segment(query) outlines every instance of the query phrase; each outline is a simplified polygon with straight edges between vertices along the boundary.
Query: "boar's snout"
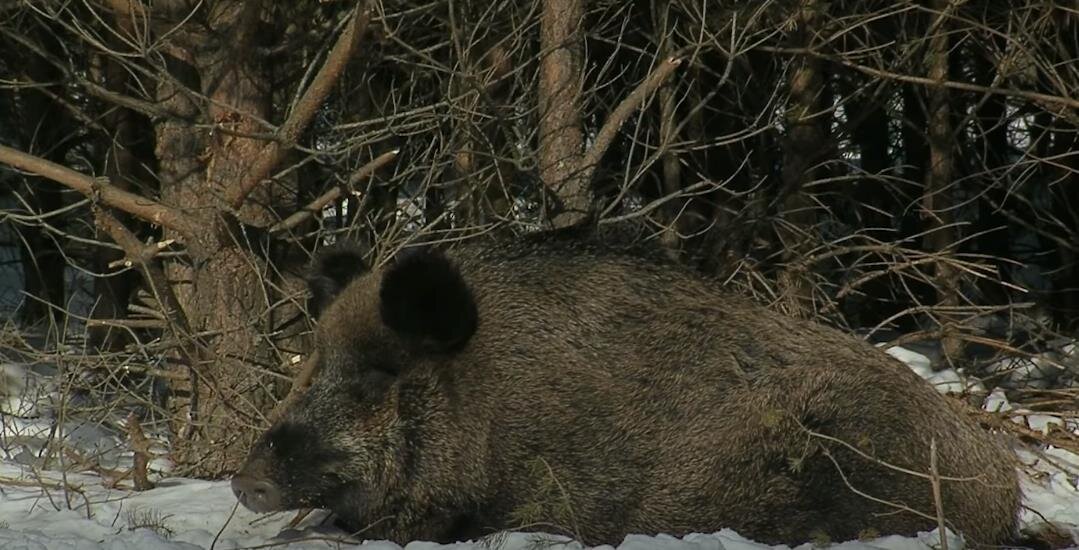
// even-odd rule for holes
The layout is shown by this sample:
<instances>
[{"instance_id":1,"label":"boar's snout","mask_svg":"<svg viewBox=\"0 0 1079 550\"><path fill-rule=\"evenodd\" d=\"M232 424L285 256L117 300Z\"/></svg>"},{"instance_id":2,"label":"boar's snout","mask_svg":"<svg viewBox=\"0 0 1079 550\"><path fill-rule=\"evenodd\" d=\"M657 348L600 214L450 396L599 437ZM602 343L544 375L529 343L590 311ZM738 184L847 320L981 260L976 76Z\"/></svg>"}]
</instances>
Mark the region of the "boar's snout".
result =
<instances>
[{"instance_id":1,"label":"boar's snout","mask_svg":"<svg viewBox=\"0 0 1079 550\"><path fill-rule=\"evenodd\" d=\"M233 493L243 506L256 513L265 513L281 510L282 496L280 489L275 484L268 480L259 478L242 472L232 478L231 485Z\"/></svg>"}]
</instances>

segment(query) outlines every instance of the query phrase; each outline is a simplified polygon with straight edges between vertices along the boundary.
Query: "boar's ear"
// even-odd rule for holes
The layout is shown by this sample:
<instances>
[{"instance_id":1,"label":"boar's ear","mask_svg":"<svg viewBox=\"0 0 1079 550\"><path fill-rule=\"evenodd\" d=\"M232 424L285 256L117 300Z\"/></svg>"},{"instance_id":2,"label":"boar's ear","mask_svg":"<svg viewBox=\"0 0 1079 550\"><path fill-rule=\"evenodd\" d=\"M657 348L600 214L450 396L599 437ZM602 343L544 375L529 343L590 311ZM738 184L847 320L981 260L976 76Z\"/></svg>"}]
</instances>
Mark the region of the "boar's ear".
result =
<instances>
[{"instance_id":1,"label":"boar's ear","mask_svg":"<svg viewBox=\"0 0 1079 550\"><path fill-rule=\"evenodd\" d=\"M380 290L380 314L385 325L400 335L418 344L427 351L445 352L457 350L465 345L477 328L478 315L472 292L454 264L441 252L433 248L424 247L401 253L387 269L382 280Z\"/></svg>"},{"instance_id":2,"label":"boar's ear","mask_svg":"<svg viewBox=\"0 0 1079 550\"><path fill-rule=\"evenodd\" d=\"M367 270L362 251L358 246L350 244L338 244L319 253L315 258L311 272L306 279L311 294L311 298L308 303L308 309L312 316L318 316L347 284Z\"/></svg>"}]
</instances>

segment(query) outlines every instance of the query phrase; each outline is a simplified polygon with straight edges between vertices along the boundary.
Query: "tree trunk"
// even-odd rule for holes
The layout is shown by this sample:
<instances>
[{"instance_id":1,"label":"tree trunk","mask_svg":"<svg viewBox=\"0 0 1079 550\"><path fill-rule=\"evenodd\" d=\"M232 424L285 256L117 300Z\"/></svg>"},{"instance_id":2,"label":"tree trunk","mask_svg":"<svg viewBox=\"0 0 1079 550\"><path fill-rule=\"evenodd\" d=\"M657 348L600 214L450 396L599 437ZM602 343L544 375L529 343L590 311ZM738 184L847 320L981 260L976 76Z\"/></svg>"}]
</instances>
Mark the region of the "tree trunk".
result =
<instances>
[{"instance_id":1,"label":"tree trunk","mask_svg":"<svg viewBox=\"0 0 1079 550\"><path fill-rule=\"evenodd\" d=\"M671 258L679 258L682 245L682 228L686 225L682 214L688 200L670 200L665 208L663 221L665 225L661 239ZM658 89L660 109L660 141L663 147L669 147L678 140L677 129L675 84L669 82ZM671 7L669 3L652 1L652 17L659 36L659 57L663 60L672 56L673 52L671 41L673 26L669 21ZM681 161L673 151L665 150L662 159L662 189L665 194L669 195L679 192L682 188L682 178Z\"/></svg>"},{"instance_id":2,"label":"tree trunk","mask_svg":"<svg viewBox=\"0 0 1079 550\"><path fill-rule=\"evenodd\" d=\"M114 186L130 192L139 181L152 181L149 173L140 167L150 159L140 158L135 153L137 141L147 138L141 134L137 114L126 108L112 105L103 105L102 125L107 133L100 136L99 149L104 160L103 173ZM137 272L132 270L120 274L93 278L94 306L89 317L96 319L120 319L125 317L130 297L135 287ZM101 71L101 79L108 90L119 94L128 94L128 71L117 58L111 55L97 54L96 59ZM127 339L128 331L108 325L97 325L87 329L90 347L102 350L118 350ZM132 13L122 6L113 10L116 31L127 37L136 37ZM109 273L111 263L124 257L123 251L113 248L108 248L95 255L92 261L95 272ZM127 227L140 222L123 212L114 212L115 217ZM109 45L118 51L125 46L116 34L108 34ZM107 235L99 234L97 238L108 239Z\"/></svg>"},{"instance_id":3,"label":"tree trunk","mask_svg":"<svg viewBox=\"0 0 1079 550\"><path fill-rule=\"evenodd\" d=\"M950 96L949 90L942 86L933 86L928 92L929 99L927 132L929 144L929 164L922 204L928 232L925 238L925 249L939 254L943 261L936 262L935 282L937 305L945 309L937 314L942 331L942 349L946 362L958 359L962 353L963 341L956 336L956 319L953 308L960 305L960 272L946 261L954 252L951 248L957 241L953 203L954 188L953 127L951 119ZM927 75L933 81L945 81L949 79L949 38L947 34L950 0L932 0L931 9L937 14L931 27L931 34L927 54Z\"/></svg>"},{"instance_id":4,"label":"tree trunk","mask_svg":"<svg viewBox=\"0 0 1079 550\"><path fill-rule=\"evenodd\" d=\"M856 124L850 129L861 156L861 168L866 173L853 184L852 195L857 204L856 218L851 220L861 227L872 228L888 227L891 222L882 212L886 211L890 198L888 192L888 182L878 179L888 171L892 162L889 155L890 141L889 118L883 107L881 98L875 95L865 98L858 98L849 102L849 117L857 119ZM857 93L853 88L844 92L851 94Z\"/></svg>"},{"instance_id":5,"label":"tree trunk","mask_svg":"<svg viewBox=\"0 0 1079 550\"><path fill-rule=\"evenodd\" d=\"M27 226L22 230L19 242L23 270L25 299L20 316L25 324L43 326L49 339L64 325L64 309L66 305L65 271L67 263L55 236L42 226ZM73 124L67 116L67 111L56 104L45 91L31 89L24 92L21 126L17 130L24 149L50 160L61 163L72 144ZM27 177L29 201L37 213L46 213L59 209L63 204L60 186L44 178ZM56 70L44 60L34 56L28 63L27 73L31 81L43 83L57 82L60 78ZM55 37L41 31L39 41L50 54L63 50ZM62 217L49 220L63 229Z\"/></svg>"},{"instance_id":6,"label":"tree trunk","mask_svg":"<svg viewBox=\"0 0 1079 550\"><path fill-rule=\"evenodd\" d=\"M64 325L63 319L66 294L64 276L66 264L63 254L53 237L42 227L31 226L22 228L19 242L25 295L20 313L23 324L41 327L46 337L51 339L53 332ZM28 196L35 211L39 213L49 212L59 209L62 205L60 190L56 184L43 178L27 177L30 190Z\"/></svg>"},{"instance_id":7,"label":"tree trunk","mask_svg":"<svg viewBox=\"0 0 1079 550\"><path fill-rule=\"evenodd\" d=\"M580 163L584 149L582 126L581 90L583 73L583 34L580 27L584 16L583 0L544 0L540 24L541 63L538 89L539 123L539 177L558 203L552 222L556 228L571 225L585 218L590 210L592 200L589 182L583 178Z\"/></svg>"},{"instance_id":8,"label":"tree trunk","mask_svg":"<svg viewBox=\"0 0 1079 550\"><path fill-rule=\"evenodd\" d=\"M1049 187L1052 194L1053 214L1057 220L1062 220L1061 227L1070 240L1054 243L1060 268L1052 272L1053 292L1049 310L1065 332L1079 330L1079 263L1079 252L1076 245L1079 241L1079 155L1074 154L1079 148L1079 127L1061 118L1055 118L1051 123L1053 135L1048 157L1063 159L1054 165L1045 165L1047 180L1056 184Z\"/></svg>"},{"instance_id":9,"label":"tree trunk","mask_svg":"<svg viewBox=\"0 0 1079 550\"><path fill-rule=\"evenodd\" d=\"M1045 158L1060 158L1058 162L1043 164L1052 195L1053 215L1061 224L1067 238L1062 242L1052 243L1057 253L1059 268L1053 270L1051 276L1053 292L1049 307L1054 319L1066 331L1079 331L1079 252L1079 153L1079 125L1074 122L1075 118L1045 113L1043 117L1043 128L1049 128L1051 140L1042 140L1046 149ZM1066 38L1079 35L1079 22L1073 17L1061 22L1055 35L1058 46L1057 63L1067 64L1079 55L1079 44Z\"/></svg>"},{"instance_id":10,"label":"tree trunk","mask_svg":"<svg viewBox=\"0 0 1079 550\"><path fill-rule=\"evenodd\" d=\"M162 202L181 207L206 229L187 245L192 262L168 261L167 272L195 332L207 331L205 356L189 369L191 387L181 388L172 411L175 438L174 458L196 475L214 476L234 469L245 454L277 391L249 366L277 367L270 362L269 345L261 335L268 332L264 313L272 301L262 279L269 274L262 259L250 254L233 222L226 218L228 194L258 157L265 142L243 136L267 131L256 121L268 119L268 92L264 75L252 59L251 43L259 21L261 5L258 1L224 1L209 9L207 28L186 25L177 37L170 62L176 81L210 99L203 105L189 92L162 78L156 94L160 103L178 118L159 121L156 131ZM259 187L256 197L237 212L241 221L265 227L271 222L268 191ZM183 1L156 6L170 20L178 22L188 14ZM197 120L206 114L215 132L179 120Z\"/></svg>"},{"instance_id":11,"label":"tree trunk","mask_svg":"<svg viewBox=\"0 0 1079 550\"><path fill-rule=\"evenodd\" d=\"M821 108L824 91L824 81L819 59L803 54L797 58L789 79L790 104L786 113L787 135L784 146L784 161L781 174L782 216L788 223L777 223L777 232L784 248L784 260L787 266L779 277L779 287L784 299L784 309L789 314L801 317L812 317L814 306L812 282L799 261L811 245L811 233L816 217L811 199L803 187L815 179L818 171L815 167L823 157L826 150L827 134ZM815 0L809 0L800 5L796 16L797 26L793 33L792 42L795 47L810 48L825 5Z\"/></svg>"},{"instance_id":12,"label":"tree trunk","mask_svg":"<svg viewBox=\"0 0 1079 550\"><path fill-rule=\"evenodd\" d=\"M979 234L975 244L979 253L988 255L987 262L992 262L1002 282L1011 283L1012 236L1009 230L1009 222L1004 212L1014 207L1009 198L1011 191L1007 185L1000 185L1006 174L1009 152L1007 100L1004 95L994 94L981 99L976 114L978 132L974 139L974 150L983 152L977 182L978 187L984 190L985 198L978 201L978 215L972 230ZM994 86L998 72L996 64L991 61L990 52L981 50L974 57L974 82L984 86ZM997 281L979 279L971 281L979 287L979 301L989 301L993 303L1004 303L1009 297L1009 291ZM993 36L987 36L986 40L1002 48L1007 45L1003 39L994 40ZM1030 257L1021 257L1019 261L1027 261Z\"/></svg>"},{"instance_id":13,"label":"tree trunk","mask_svg":"<svg viewBox=\"0 0 1079 550\"><path fill-rule=\"evenodd\" d=\"M481 94L476 94L466 99L467 103L459 116L454 122L451 145L454 149L451 176L454 182L453 190L447 190L447 195L452 194L454 202L453 212L458 229L480 222L482 189L478 180L474 176L476 165L475 153L477 146L472 131L482 131L482 121L477 120L470 113L480 112ZM462 29L474 27L467 8L451 1L447 6L452 36L454 65L459 68L450 78L448 85L450 97L464 97L465 92L480 86L477 77L480 73L477 57L482 53L478 47Z\"/></svg>"}]
</instances>

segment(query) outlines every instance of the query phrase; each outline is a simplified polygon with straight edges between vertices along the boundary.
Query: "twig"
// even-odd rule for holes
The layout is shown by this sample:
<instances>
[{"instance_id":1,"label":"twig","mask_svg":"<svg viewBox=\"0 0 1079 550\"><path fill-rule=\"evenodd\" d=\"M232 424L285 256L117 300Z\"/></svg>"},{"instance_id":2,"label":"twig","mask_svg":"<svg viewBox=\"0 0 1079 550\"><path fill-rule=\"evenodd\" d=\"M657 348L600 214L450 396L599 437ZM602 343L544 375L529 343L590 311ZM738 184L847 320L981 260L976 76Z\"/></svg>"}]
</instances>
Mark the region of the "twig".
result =
<instances>
[{"instance_id":1,"label":"twig","mask_svg":"<svg viewBox=\"0 0 1079 550\"><path fill-rule=\"evenodd\" d=\"M941 550L948 550L948 546L946 532L946 526L944 516L941 486L941 479L939 474L938 463L937 445L936 438L932 438L930 442L930 478L935 509L936 511Z\"/></svg>"},{"instance_id":2,"label":"twig","mask_svg":"<svg viewBox=\"0 0 1079 550\"><path fill-rule=\"evenodd\" d=\"M340 198L344 193L344 189L340 186L334 186L303 208L270 227L269 232L272 234L279 233L293 229L309 218L322 211L327 205ZM355 184L372 174L377 170L396 158L399 150L395 149L380 155L363 166L350 177L347 187L351 190Z\"/></svg>"},{"instance_id":3,"label":"twig","mask_svg":"<svg viewBox=\"0 0 1079 550\"><path fill-rule=\"evenodd\" d=\"M209 549L212 550L214 549L222 534L228 525L232 520L240 504L239 501L236 501L229 515L224 523L217 532L211 542Z\"/></svg>"},{"instance_id":4,"label":"twig","mask_svg":"<svg viewBox=\"0 0 1079 550\"><path fill-rule=\"evenodd\" d=\"M290 528L294 528L298 526L310 513L314 511L314 508L308 508L299 510L294 518L288 522L287 527Z\"/></svg>"},{"instance_id":5,"label":"twig","mask_svg":"<svg viewBox=\"0 0 1079 550\"><path fill-rule=\"evenodd\" d=\"M309 541L314 542L327 542L334 543L338 546L342 544L359 544L361 541L357 537L373 529L381 523L393 519L393 516L385 516L370 523L360 530L346 534L342 536L310 536L284 540L249 546L240 547L236 550L259 550L289 545L296 543Z\"/></svg>"},{"instance_id":6,"label":"twig","mask_svg":"<svg viewBox=\"0 0 1079 550\"><path fill-rule=\"evenodd\" d=\"M682 62L681 58L669 57L653 70L654 71L617 105L607 118L598 132L591 148L586 152L581 160L580 168L583 180L589 182L595 169L602 157L613 141L622 125L643 102L650 95L664 83Z\"/></svg>"},{"instance_id":7,"label":"twig","mask_svg":"<svg viewBox=\"0 0 1079 550\"><path fill-rule=\"evenodd\" d=\"M115 489L122 488L120 484L133 474L131 469L122 470L105 467L85 456L80 452L74 448L65 445L63 448L64 453L74 466L78 468L82 471L87 471L92 472L103 479L103 485L110 489Z\"/></svg>"},{"instance_id":8,"label":"twig","mask_svg":"<svg viewBox=\"0 0 1079 550\"><path fill-rule=\"evenodd\" d=\"M924 479L931 480L931 475L895 465L881 459L872 456L864 452L853 445L839 438L816 432L806 428L799 421L799 424L802 428L809 436L840 444L861 457L876 464L903 474ZM981 481L985 474L967 477L960 477L940 476L940 479L944 480L960 482Z\"/></svg>"},{"instance_id":9,"label":"twig","mask_svg":"<svg viewBox=\"0 0 1079 550\"><path fill-rule=\"evenodd\" d=\"M1075 124L1079 119L1074 113L1069 113L1064 109L1079 109L1079 99L1017 89L978 85L970 83L947 80L938 80L930 78L904 74L871 67L856 63L847 59L822 53L809 48L784 48L759 46L759 50L776 53L812 56L836 63L874 77L930 87L941 87L985 94L1000 95L1024 99L1043 104L1058 105L1059 109L1049 110Z\"/></svg>"},{"instance_id":10,"label":"twig","mask_svg":"<svg viewBox=\"0 0 1079 550\"><path fill-rule=\"evenodd\" d=\"M601 225L618 223L638 217L647 215L667 203L678 198L687 197L704 189L710 189L720 185L715 182L704 180L691 185L656 199L641 207L633 211L616 216L604 217L597 222Z\"/></svg>"},{"instance_id":11,"label":"twig","mask_svg":"<svg viewBox=\"0 0 1079 550\"><path fill-rule=\"evenodd\" d=\"M268 416L269 422L276 422L293 403L305 392L312 382L319 369L320 364L317 349L309 355L294 378L288 394L275 407Z\"/></svg>"},{"instance_id":12,"label":"twig","mask_svg":"<svg viewBox=\"0 0 1079 550\"><path fill-rule=\"evenodd\" d=\"M1024 438L1063 449L1075 453L1079 453L1079 437L1065 431L1056 432L1051 430L1047 433L1043 433L1013 421L1001 415L978 409L967 407L969 413L994 428L1005 430Z\"/></svg>"},{"instance_id":13,"label":"twig","mask_svg":"<svg viewBox=\"0 0 1079 550\"><path fill-rule=\"evenodd\" d=\"M136 263L140 263L148 261L152 259L158 254L176 242L175 239L166 239L155 243L151 243L146 245L140 249L135 257L128 255L121 259L109 263L107 268L114 269L121 266L127 267L131 267Z\"/></svg>"},{"instance_id":14,"label":"twig","mask_svg":"<svg viewBox=\"0 0 1079 550\"><path fill-rule=\"evenodd\" d=\"M821 445L822 453L832 462L845 485L849 490L862 497L877 503L896 509L896 510L909 512L928 520L936 520L936 518L925 513L900 503L888 501L888 500L876 497L857 488L852 484L841 467L837 460L828 449Z\"/></svg>"},{"instance_id":15,"label":"twig","mask_svg":"<svg viewBox=\"0 0 1079 550\"><path fill-rule=\"evenodd\" d=\"M143 299L150 305L142 305L134 303L129 304L127 309L131 313L143 315L158 320L165 321L166 317L161 311L165 309L153 296L147 296Z\"/></svg>"},{"instance_id":16,"label":"twig","mask_svg":"<svg viewBox=\"0 0 1079 550\"><path fill-rule=\"evenodd\" d=\"M135 329L160 329L167 328L168 324L165 321L157 319L89 319L86 323L87 328L98 327L125 327Z\"/></svg>"},{"instance_id":17,"label":"twig","mask_svg":"<svg viewBox=\"0 0 1079 550\"><path fill-rule=\"evenodd\" d=\"M162 306L164 317L173 335L179 343L177 347L186 363L192 398L190 405L191 410L187 415L187 424L181 432L185 438L198 420L197 399L198 373L195 368L202 353L206 351L194 336L189 320L164 271L158 263L148 259L139 262L139 266L148 287L156 301ZM135 235L110 213L97 205L93 205L94 223L109 234L112 239L123 248L129 258L143 258L145 248Z\"/></svg>"},{"instance_id":18,"label":"twig","mask_svg":"<svg viewBox=\"0 0 1079 550\"><path fill-rule=\"evenodd\" d=\"M51 496L48 491L62 491L71 492L79 495L83 498L87 509L88 519L90 515L90 500L81 487L70 485L72 484L52 481L48 481L38 476L35 470L34 475L38 478L32 481L28 480L5 477L0 477L0 486L6 485L16 487L40 488L51 501Z\"/></svg>"},{"instance_id":19,"label":"twig","mask_svg":"<svg viewBox=\"0 0 1079 550\"><path fill-rule=\"evenodd\" d=\"M47 61L58 70L67 78L84 88L87 93L107 102L130 109L151 118L163 119L176 116L163 108L159 104L118 93L81 76L79 72L74 72L64 63L30 39L9 27L4 29L6 37L13 39L21 45Z\"/></svg>"}]
</instances>

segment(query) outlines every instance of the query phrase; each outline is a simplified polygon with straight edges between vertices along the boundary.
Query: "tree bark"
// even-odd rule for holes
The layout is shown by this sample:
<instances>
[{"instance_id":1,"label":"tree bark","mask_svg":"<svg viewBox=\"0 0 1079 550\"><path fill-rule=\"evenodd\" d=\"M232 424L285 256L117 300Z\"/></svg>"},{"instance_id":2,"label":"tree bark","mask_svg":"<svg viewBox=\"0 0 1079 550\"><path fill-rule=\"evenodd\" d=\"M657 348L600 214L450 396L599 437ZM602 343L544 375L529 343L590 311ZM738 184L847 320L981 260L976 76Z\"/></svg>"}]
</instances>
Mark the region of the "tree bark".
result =
<instances>
[{"instance_id":1,"label":"tree bark","mask_svg":"<svg viewBox=\"0 0 1079 550\"><path fill-rule=\"evenodd\" d=\"M538 88L539 124L539 145L538 158L540 179L558 202L552 221L555 227L572 225L587 217L591 207L592 197L589 182L583 177L580 163L584 150L581 93L583 70L583 35L580 27L584 15L583 0L544 0L540 24L540 44L542 55Z\"/></svg>"},{"instance_id":2,"label":"tree bark","mask_svg":"<svg viewBox=\"0 0 1079 550\"><path fill-rule=\"evenodd\" d=\"M259 121L267 119L269 101L265 75L253 59L251 47L262 7L259 1L222 1L206 11L207 27L184 25L175 37L170 62L174 79L160 79L157 91L158 102L175 116L158 122L156 132L162 200L167 204L182 205L200 228L195 243L187 242L194 262L167 261L166 272L195 332L208 332L206 339L210 362L189 366L190 386L178 388L172 410L175 460L197 475L214 476L234 469L246 452L274 397L273 390L249 365L271 365L268 344L261 335L268 332L264 313L272 300L262 278L270 274L261 258L249 253L229 216L229 200L239 192L234 186L245 180L248 168L255 165L265 142L245 136L267 131ZM262 227L272 224L268 189L264 186L251 190L251 199L235 212L241 221ZM156 4L155 10L176 23L188 15L188 5L183 0ZM199 120L216 128L214 132L182 121ZM190 90L203 94L210 102L200 103Z\"/></svg>"},{"instance_id":3,"label":"tree bark","mask_svg":"<svg viewBox=\"0 0 1079 550\"><path fill-rule=\"evenodd\" d=\"M682 189L682 177L681 162L677 154L668 148L678 140L675 86L668 82L659 88L658 92L660 109L660 138L662 146L669 149L664 151L662 158L662 188L665 194L672 195ZM665 206L663 220L665 225L661 240L671 257L677 259L680 255L682 243L682 229L685 225L682 214L688 200L670 200ZM667 59L673 55L672 39L673 27L669 22L671 7L669 3L652 1L652 17L659 36L659 50L661 58Z\"/></svg>"},{"instance_id":4,"label":"tree bark","mask_svg":"<svg viewBox=\"0 0 1079 550\"><path fill-rule=\"evenodd\" d=\"M943 261L936 262L935 285L938 305L946 309L938 314L942 332L942 349L945 360L950 361L960 357L964 342L956 336L957 318L948 311L960 305L960 272L946 261L954 252L951 248L958 240L952 198L954 191L953 125L951 118L950 90L942 85L929 88L927 132L929 145L929 164L922 204L928 232L924 243L927 250L937 253ZM951 2L947 0L932 0L931 7L936 15L932 24L927 55L927 77L940 83L949 79L949 53L948 20Z\"/></svg>"},{"instance_id":5,"label":"tree bark","mask_svg":"<svg viewBox=\"0 0 1079 550\"><path fill-rule=\"evenodd\" d=\"M814 312L812 282L799 261L811 244L810 235L816 216L812 209L813 204L804 187L815 179L819 173L816 167L826 152L827 133L821 106L824 84L820 61L812 56L800 55L796 60L788 82L790 102L786 115L787 135L784 145L784 161L781 171L782 218L788 223L778 222L777 233L784 248L784 260L787 266L780 274L778 283L784 299L784 308L788 314L810 318ZM810 49L824 5L816 0L809 0L798 5L796 16L796 27L791 38L796 48Z\"/></svg>"}]
</instances>

